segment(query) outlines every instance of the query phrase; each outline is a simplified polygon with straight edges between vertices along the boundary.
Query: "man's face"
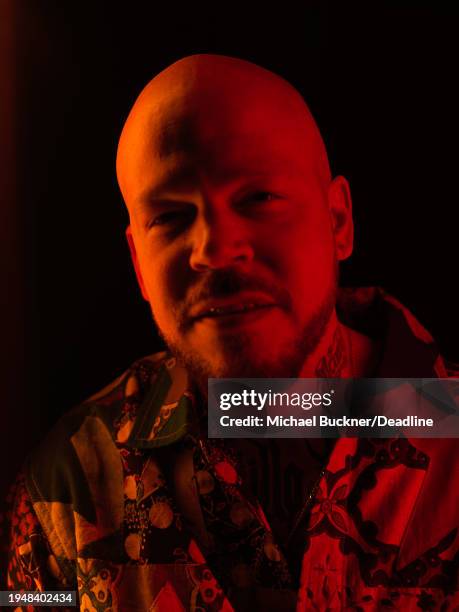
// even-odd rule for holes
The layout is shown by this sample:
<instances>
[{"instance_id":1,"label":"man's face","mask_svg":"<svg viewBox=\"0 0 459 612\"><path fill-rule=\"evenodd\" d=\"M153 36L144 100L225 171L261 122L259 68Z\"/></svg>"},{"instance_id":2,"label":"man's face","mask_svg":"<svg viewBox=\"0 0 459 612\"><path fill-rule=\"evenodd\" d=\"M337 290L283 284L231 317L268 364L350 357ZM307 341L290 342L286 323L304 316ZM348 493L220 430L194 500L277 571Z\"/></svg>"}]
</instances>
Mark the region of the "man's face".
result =
<instances>
[{"instance_id":1,"label":"man's face","mask_svg":"<svg viewBox=\"0 0 459 612\"><path fill-rule=\"evenodd\" d=\"M189 122L168 120L142 140L142 149L129 180L128 193L131 227L128 233L139 280L161 334L169 346L198 378L226 376L278 377L298 375L306 355L315 348L334 310L337 274L337 265L332 214L329 207L329 187L320 177L311 152L305 153L296 134L274 128L261 113L235 121L208 121L206 112Z\"/></svg>"}]
</instances>

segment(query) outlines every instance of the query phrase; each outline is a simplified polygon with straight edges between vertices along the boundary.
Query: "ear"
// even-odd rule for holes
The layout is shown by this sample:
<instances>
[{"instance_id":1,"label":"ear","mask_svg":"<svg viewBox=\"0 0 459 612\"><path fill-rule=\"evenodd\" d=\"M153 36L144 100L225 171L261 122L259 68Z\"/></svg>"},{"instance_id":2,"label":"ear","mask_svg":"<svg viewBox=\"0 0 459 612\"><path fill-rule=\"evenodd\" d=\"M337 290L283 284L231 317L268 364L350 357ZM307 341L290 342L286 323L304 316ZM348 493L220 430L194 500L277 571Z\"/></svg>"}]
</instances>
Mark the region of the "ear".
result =
<instances>
[{"instance_id":1,"label":"ear","mask_svg":"<svg viewBox=\"0 0 459 612\"><path fill-rule=\"evenodd\" d=\"M126 236L131 256L137 279L142 295L145 300L149 302L149 299L145 289L143 278L139 266L137 254L132 233L131 226L129 225L126 230Z\"/></svg>"},{"instance_id":2,"label":"ear","mask_svg":"<svg viewBox=\"0 0 459 612\"><path fill-rule=\"evenodd\" d=\"M352 214L352 201L348 182L343 176L337 176L331 182L328 189L328 197L329 209L331 214L335 245L337 255L339 261L347 259L352 253L354 232Z\"/></svg>"}]
</instances>

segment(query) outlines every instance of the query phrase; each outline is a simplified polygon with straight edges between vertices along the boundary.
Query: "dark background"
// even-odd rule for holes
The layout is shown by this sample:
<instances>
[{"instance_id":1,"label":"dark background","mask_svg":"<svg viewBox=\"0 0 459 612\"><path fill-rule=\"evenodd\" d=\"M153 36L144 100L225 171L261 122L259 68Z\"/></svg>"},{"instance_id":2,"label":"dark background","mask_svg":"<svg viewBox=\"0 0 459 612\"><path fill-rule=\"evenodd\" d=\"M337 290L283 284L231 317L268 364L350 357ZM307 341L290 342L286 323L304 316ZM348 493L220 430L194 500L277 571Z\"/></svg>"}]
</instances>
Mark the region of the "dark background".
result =
<instances>
[{"instance_id":1,"label":"dark background","mask_svg":"<svg viewBox=\"0 0 459 612\"><path fill-rule=\"evenodd\" d=\"M334 174L344 174L350 181L355 206L356 246L354 258L343 268L343 283L382 285L399 297L437 338L444 353L459 361L457 226L459 218L456 189L457 129L458 20L452 10L434 8L436 3L312 3L261 5L217 2L210 8L203 3L127 3L0 0L1 131L2 147L1 172L2 356L2 485L11 480L29 447L38 441L62 412L111 381L136 358L154 351L157 346L148 308L137 289L124 237L127 218L116 183L114 164L117 139L126 115L140 89L157 72L184 55L205 51L243 57L282 74L304 94L323 132Z\"/></svg>"}]
</instances>

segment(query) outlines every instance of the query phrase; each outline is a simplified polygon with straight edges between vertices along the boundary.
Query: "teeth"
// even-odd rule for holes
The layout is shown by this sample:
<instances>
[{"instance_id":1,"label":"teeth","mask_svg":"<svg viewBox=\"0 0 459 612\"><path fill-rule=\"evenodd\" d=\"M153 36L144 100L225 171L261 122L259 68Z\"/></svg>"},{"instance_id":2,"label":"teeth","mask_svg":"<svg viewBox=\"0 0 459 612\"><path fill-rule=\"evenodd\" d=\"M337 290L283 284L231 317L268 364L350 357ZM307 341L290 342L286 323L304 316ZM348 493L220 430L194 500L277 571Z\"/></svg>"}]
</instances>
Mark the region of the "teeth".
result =
<instances>
[{"instance_id":1,"label":"teeth","mask_svg":"<svg viewBox=\"0 0 459 612\"><path fill-rule=\"evenodd\" d=\"M263 305L252 303L240 305L232 305L224 307L215 307L208 310L207 313L213 315L217 315L238 312L245 312L254 308L258 306L262 306Z\"/></svg>"}]
</instances>

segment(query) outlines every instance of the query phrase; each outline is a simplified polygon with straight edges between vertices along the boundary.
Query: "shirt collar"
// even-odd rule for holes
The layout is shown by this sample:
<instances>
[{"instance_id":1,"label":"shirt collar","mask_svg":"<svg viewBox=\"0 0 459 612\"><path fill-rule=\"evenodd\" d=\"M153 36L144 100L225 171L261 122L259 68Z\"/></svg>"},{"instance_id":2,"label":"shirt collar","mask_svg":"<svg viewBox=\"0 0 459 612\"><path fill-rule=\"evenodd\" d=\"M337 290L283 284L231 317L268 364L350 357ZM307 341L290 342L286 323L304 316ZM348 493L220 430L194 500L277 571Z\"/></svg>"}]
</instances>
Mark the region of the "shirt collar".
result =
<instances>
[{"instance_id":1,"label":"shirt collar","mask_svg":"<svg viewBox=\"0 0 459 612\"><path fill-rule=\"evenodd\" d=\"M189 389L189 379L187 371L171 354L167 353L159 368L154 384L147 391L139 407L131 433L127 441L127 445L138 448L157 448L170 445L185 436L192 429L194 396Z\"/></svg>"}]
</instances>

